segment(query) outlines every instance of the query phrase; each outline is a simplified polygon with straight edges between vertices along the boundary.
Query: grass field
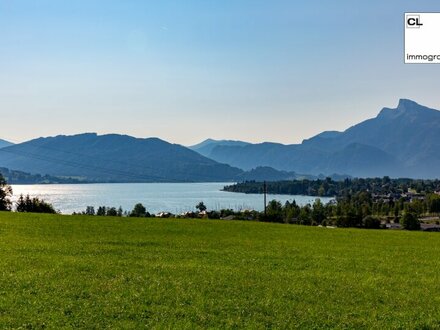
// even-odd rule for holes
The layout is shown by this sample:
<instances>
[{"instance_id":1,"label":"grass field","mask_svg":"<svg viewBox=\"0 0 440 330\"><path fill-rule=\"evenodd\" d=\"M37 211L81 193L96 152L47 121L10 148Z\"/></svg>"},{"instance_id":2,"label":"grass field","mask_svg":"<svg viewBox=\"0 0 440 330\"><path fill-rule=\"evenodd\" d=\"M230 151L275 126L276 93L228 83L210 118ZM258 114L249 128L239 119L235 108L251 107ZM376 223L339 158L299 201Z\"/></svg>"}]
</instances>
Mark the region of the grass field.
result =
<instances>
[{"instance_id":1,"label":"grass field","mask_svg":"<svg viewBox=\"0 0 440 330\"><path fill-rule=\"evenodd\" d=\"M0 328L148 328L440 328L440 233L322 228L235 221L142 219L0 213Z\"/></svg>"}]
</instances>

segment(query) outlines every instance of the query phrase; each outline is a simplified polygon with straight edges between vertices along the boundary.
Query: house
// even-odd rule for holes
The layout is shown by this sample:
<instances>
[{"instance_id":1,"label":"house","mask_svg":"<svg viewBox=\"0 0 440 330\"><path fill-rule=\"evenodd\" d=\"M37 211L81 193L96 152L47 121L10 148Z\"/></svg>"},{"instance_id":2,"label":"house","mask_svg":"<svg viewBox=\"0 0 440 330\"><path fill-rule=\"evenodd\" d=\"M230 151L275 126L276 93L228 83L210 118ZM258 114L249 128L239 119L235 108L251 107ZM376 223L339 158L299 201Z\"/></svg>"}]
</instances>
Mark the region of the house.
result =
<instances>
[{"instance_id":1,"label":"house","mask_svg":"<svg viewBox=\"0 0 440 330\"><path fill-rule=\"evenodd\" d=\"M401 229L401 225L398 223L387 223L386 226L387 229Z\"/></svg>"},{"instance_id":2,"label":"house","mask_svg":"<svg viewBox=\"0 0 440 330\"><path fill-rule=\"evenodd\" d=\"M156 217L163 218L168 218L173 216L174 215L169 212L158 212L160 213L156 214Z\"/></svg>"},{"instance_id":3,"label":"house","mask_svg":"<svg viewBox=\"0 0 440 330\"><path fill-rule=\"evenodd\" d=\"M208 212L205 210L200 212L199 211L198 216L200 218L204 218L208 217Z\"/></svg>"},{"instance_id":4,"label":"house","mask_svg":"<svg viewBox=\"0 0 440 330\"><path fill-rule=\"evenodd\" d=\"M422 223L421 226L421 230L425 231L436 232L440 232L440 225L438 224L428 224Z\"/></svg>"}]
</instances>

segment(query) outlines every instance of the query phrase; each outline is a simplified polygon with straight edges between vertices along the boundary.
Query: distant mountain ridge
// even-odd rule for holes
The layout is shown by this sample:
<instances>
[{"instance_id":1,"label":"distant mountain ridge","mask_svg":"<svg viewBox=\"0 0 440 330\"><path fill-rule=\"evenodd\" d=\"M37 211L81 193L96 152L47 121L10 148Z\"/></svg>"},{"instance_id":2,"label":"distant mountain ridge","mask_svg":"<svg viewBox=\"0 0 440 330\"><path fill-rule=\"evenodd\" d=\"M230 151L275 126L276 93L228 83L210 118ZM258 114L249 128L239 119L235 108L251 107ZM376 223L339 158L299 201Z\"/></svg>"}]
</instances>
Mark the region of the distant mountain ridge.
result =
<instances>
[{"instance_id":1,"label":"distant mountain ridge","mask_svg":"<svg viewBox=\"0 0 440 330\"><path fill-rule=\"evenodd\" d=\"M59 176L66 176L79 178L91 181L108 182L174 182L229 181L244 171L224 164L220 164L180 145L172 144L156 138L140 139L124 135L111 134L98 136L95 132L71 136L61 136L37 139L0 149L0 166L21 171Z\"/></svg>"},{"instance_id":2,"label":"distant mountain ridge","mask_svg":"<svg viewBox=\"0 0 440 330\"><path fill-rule=\"evenodd\" d=\"M210 156L214 160L247 170L261 166L268 166L278 170L305 173L314 175L336 173L343 173L353 176L365 177L390 175L394 177L403 176L418 178L434 178L440 176L440 111L420 105L413 101L405 99L401 99L396 109L385 108L374 118L362 122L349 128L343 132L330 131L319 134L296 145L286 145L275 143L250 144L243 146L217 146L212 149Z\"/></svg>"},{"instance_id":3,"label":"distant mountain ridge","mask_svg":"<svg viewBox=\"0 0 440 330\"><path fill-rule=\"evenodd\" d=\"M221 140L207 139L202 142L198 144L189 147L190 149L195 151L204 156L209 158L213 149L219 146L238 146L240 147L245 146L250 144L250 143L242 141L230 140Z\"/></svg>"},{"instance_id":4,"label":"distant mountain ridge","mask_svg":"<svg viewBox=\"0 0 440 330\"><path fill-rule=\"evenodd\" d=\"M0 149L0 166L6 167L3 172L11 183L66 182L74 183L83 182L189 182L263 180L271 181L307 177L290 172L280 171L267 167L263 167L247 172L240 169L216 162L180 145L172 144L156 138L139 139L125 135L110 134L106 135L98 135L94 132L69 136L60 135L55 137L40 138ZM218 142L211 140L207 144Z\"/></svg>"},{"instance_id":5,"label":"distant mountain ridge","mask_svg":"<svg viewBox=\"0 0 440 330\"><path fill-rule=\"evenodd\" d=\"M0 139L0 148L1 148L7 147L12 145L14 144L10 142L2 139Z\"/></svg>"}]
</instances>

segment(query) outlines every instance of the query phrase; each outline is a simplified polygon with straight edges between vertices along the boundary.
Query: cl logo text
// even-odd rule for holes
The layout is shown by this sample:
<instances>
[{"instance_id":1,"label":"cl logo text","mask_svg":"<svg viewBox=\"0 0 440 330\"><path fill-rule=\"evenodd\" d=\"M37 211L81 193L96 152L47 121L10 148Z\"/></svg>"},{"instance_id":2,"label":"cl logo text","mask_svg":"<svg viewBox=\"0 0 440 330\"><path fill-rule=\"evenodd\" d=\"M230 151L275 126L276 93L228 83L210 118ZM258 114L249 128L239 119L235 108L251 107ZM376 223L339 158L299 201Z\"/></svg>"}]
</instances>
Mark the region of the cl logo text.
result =
<instances>
[{"instance_id":1,"label":"cl logo text","mask_svg":"<svg viewBox=\"0 0 440 330\"><path fill-rule=\"evenodd\" d=\"M416 15L418 16L408 16L406 17L406 21L407 27L412 28L419 28L424 25L421 23L420 16Z\"/></svg>"}]
</instances>

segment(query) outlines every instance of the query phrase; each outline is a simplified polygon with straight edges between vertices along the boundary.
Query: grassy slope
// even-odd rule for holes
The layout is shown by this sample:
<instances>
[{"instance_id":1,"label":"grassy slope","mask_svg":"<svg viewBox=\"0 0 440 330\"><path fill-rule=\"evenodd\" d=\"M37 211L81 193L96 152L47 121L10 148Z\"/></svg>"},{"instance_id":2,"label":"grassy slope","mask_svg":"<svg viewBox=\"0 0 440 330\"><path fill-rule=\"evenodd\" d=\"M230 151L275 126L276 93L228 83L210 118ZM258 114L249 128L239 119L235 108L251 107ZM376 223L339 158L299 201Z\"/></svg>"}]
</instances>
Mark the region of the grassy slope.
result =
<instances>
[{"instance_id":1,"label":"grassy slope","mask_svg":"<svg viewBox=\"0 0 440 330\"><path fill-rule=\"evenodd\" d=\"M7 214L0 212L0 327L86 327L91 328L156 326L161 328L228 327L276 328L349 327L401 328L440 327L440 234L394 231L373 231L349 229L330 229L257 223L190 220L167 220Z\"/></svg>"}]
</instances>

